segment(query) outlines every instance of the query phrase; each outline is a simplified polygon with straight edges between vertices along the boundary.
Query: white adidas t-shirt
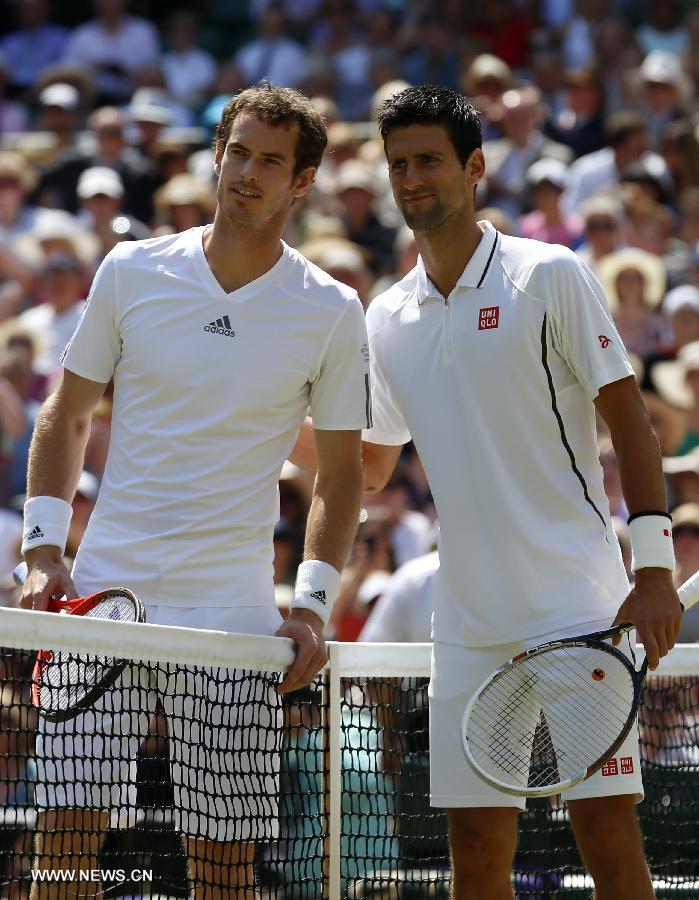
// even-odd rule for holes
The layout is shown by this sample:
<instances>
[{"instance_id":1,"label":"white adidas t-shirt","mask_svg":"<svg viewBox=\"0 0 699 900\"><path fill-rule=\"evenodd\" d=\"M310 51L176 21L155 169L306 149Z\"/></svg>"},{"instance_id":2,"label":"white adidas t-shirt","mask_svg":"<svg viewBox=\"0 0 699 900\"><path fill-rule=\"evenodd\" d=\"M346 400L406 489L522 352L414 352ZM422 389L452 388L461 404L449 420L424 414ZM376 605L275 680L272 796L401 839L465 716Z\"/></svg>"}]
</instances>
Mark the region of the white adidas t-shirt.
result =
<instances>
[{"instance_id":1,"label":"white adidas t-shirt","mask_svg":"<svg viewBox=\"0 0 699 900\"><path fill-rule=\"evenodd\" d=\"M203 227L176 235L119 245L106 257L95 278L83 318L64 354L63 365L76 374L101 383L114 376L114 409L109 455L97 503L75 561L74 578L81 593L121 583L138 593L144 602L163 605L254 606L273 605L273 529L279 514L277 479L309 406L317 429L362 429L368 422L368 353L363 309L354 291L335 281L287 245L279 261L257 280L227 295L209 268L202 246Z\"/></svg>"},{"instance_id":2,"label":"white adidas t-shirt","mask_svg":"<svg viewBox=\"0 0 699 900\"><path fill-rule=\"evenodd\" d=\"M572 252L564 247L499 235L489 223L480 223L485 234L450 297L445 300L427 277L422 262L400 282L372 302L366 315L372 356L373 426L364 439L378 444L399 445L413 438L430 483L440 523L440 567L434 583L434 639L474 647L514 641L613 617L629 588L603 487L596 440L594 400L601 386L634 374L597 280Z\"/></svg>"}]
</instances>

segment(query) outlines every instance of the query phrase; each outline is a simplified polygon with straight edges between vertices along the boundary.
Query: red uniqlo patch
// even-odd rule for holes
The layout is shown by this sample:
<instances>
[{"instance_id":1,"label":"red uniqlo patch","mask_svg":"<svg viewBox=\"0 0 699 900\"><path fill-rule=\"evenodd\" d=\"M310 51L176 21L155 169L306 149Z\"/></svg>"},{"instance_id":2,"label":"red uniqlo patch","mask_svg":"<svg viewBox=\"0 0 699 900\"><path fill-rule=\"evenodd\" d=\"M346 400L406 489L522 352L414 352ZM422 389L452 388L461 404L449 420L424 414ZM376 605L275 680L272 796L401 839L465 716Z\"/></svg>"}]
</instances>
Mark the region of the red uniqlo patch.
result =
<instances>
[{"instance_id":1,"label":"red uniqlo patch","mask_svg":"<svg viewBox=\"0 0 699 900\"><path fill-rule=\"evenodd\" d=\"M663 532L664 536L669 537L670 537L670 533L669 529L664 529Z\"/></svg>"},{"instance_id":2,"label":"red uniqlo patch","mask_svg":"<svg viewBox=\"0 0 699 900\"><path fill-rule=\"evenodd\" d=\"M600 771L603 776L614 776L618 774L618 764L616 758L612 758L602 767Z\"/></svg>"},{"instance_id":3,"label":"red uniqlo patch","mask_svg":"<svg viewBox=\"0 0 699 900\"><path fill-rule=\"evenodd\" d=\"M634 769L633 758L631 757L620 757L621 767L621 774L633 774Z\"/></svg>"},{"instance_id":4,"label":"red uniqlo patch","mask_svg":"<svg viewBox=\"0 0 699 900\"><path fill-rule=\"evenodd\" d=\"M499 324L499 306L486 308L480 308L478 330L482 330L498 328Z\"/></svg>"}]
</instances>

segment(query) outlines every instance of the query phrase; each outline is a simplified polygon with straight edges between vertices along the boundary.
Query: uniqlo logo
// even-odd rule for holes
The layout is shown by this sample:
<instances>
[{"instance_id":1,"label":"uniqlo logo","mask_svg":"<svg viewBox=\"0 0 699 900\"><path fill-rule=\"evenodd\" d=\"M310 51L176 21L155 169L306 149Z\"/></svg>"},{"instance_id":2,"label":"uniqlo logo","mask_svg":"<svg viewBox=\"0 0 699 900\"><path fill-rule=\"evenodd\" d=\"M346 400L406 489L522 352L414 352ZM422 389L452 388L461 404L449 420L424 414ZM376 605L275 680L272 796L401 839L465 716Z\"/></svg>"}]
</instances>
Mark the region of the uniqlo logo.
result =
<instances>
[{"instance_id":1,"label":"uniqlo logo","mask_svg":"<svg viewBox=\"0 0 699 900\"><path fill-rule=\"evenodd\" d=\"M621 767L621 774L633 774L634 770L633 757L620 757Z\"/></svg>"},{"instance_id":2,"label":"uniqlo logo","mask_svg":"<svg viewBox=\"0 0 699 900\"><path fill-rule=\"evenodd\" d=\"M492 307L488 308L480 308L478 330L482 330L498 328L499 324L499 307Z\"/></svg>"},{"instance_id":3,"label":"uniqlo logo","mask_svg":"<svg viewBox=\"0 0 699 900\"><path fill-rule=\"evenodd\" d=\"M618 775L618 764L616 758L611 758L601 769L601 774L604 776L614 776Z\"/></svg>"}]
</instances>

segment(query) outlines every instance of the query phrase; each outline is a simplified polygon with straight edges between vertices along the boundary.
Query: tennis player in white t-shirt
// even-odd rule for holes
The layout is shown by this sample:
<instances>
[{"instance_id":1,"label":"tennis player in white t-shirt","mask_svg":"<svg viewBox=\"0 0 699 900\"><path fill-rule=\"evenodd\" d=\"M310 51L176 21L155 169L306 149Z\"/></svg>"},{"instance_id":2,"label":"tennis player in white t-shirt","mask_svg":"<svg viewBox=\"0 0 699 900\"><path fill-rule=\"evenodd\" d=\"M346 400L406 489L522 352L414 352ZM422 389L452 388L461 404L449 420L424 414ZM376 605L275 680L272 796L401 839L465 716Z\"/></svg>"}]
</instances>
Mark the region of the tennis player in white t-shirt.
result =
<instances>
[{"instance_id":1,"label":"tennis player in white t-shirt","mask_svg":"<svg viewBox=\"0 0 699 900\"><path fill-rule=\"evenodd\" d=\"M64 354L62 382L40 412L31 451L23 549L29 568L22 605L43 610L51 594L81 595L116 584L125 584L144 600L148 622L291 637L297 645L296 661L279 688L282 693L307 685L326 661L323 632L358 519L361 486L360 431L369 424L368 351L363 311L355 292L336 282L280 240L291 206L310 189L326 143L323 121L303 95L281 88L252 88L233 98L224 110L217 134L218 203L213 225L162 238L118 245L105 259L94 280L84 316ZM236 755L212 725L237 704L234 696L216 694L216 678L187 700L162 683L164 708L173 712L170 728L173 785L198 897L253 898L252 856L255 836L274 837L277 771L255 772L254 751ZM106 717L102 711L84 713L90 743L81 748L74 738L61 758L61 725L43 724L37 747L40 868L97 868L98 839L84 832L104 834L110 819L93 797L117 803L151 709ZM280 472L308 407L313 413L319 465L308 523L304 562L300 568L290 615L284 625L276 609L273 580L273 530L279 514L277 485ZM70 577L61 560L92 410L113 376L114 404L110 450L100 494ZM129 753L96 775L91 757L118 734L128 735ZM188 770L194 744L188 710L206 748L206 764ZM262 715L275 725L274 698L265 696ZM238 779L246 796L237 806L235 794ZM262 727L248 702L250 723Z\"/></svg>"},{"instance_id":2,"label":"tennis player in white t-shirt","mask_svg":"<svg viewBox=\"0 0 699 900\"><path fill-rule=\"evenodd\" d=\"M674 563L659 449L624 349L609 314L601 288L589 270L567 248L501 235L488 222L476 222L474 194L485 173L478 113L462 95L443 87L411 87L386 101L379 116L394 197L416 239L420 254L417 266L404 279L371 302L367 315L372 362L373 427L366 433L363 451L365 487L379 491L391 474L403 444L413 439L425 468L440 519L440 567L433 580L433 668L430 688L432 804L448 809L453 865L453 897L504 900L512 897L510 873L516 845L516 814L524 802L487 786L471 770L461 746L460 725L467 699L499 664L549 635L580 634L617 622L633 621L652 669L676 642L681 610L671 577ZM601 900L647 900L653 896L634 805L642 795L637 736L633 733L610 766L566 794L577 841ZM596 409L608 424L617 454L631 525L636 582L630 592L603 488L595 431ZM314 467L310 435L304 429L292 457L300 466Z\"/></svg>"}]
</instances>

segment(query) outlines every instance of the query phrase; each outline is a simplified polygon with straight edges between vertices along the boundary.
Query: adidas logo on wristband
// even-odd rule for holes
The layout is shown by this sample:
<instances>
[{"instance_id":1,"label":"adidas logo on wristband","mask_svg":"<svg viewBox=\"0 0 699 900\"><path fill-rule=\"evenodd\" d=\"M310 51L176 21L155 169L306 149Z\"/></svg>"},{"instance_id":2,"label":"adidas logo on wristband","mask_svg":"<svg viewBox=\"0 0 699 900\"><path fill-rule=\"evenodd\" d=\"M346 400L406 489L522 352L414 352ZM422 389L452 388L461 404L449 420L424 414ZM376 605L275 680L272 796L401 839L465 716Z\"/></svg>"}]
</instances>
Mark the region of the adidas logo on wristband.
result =
<instances>
[{"instance_id":1,"label":"adidas logo on wristband","mask_svg":"<svg viewBox=\"0 0 699 900\"><path fill-rule=\"evenodd\" d=\"M27 541L32 541L36 539L44 537L44 533L37 524L30 534L26 538Z\"/></svg>"},{"instance_id":2,"label":"adidas logo on wristband","mask_svg":"<svg viewBox=\"0 0 699 900\"><path fill-rule=\"evenodd\" d=\"M326 592L323 590L318 590L320 591L311 592L310 597L318 601L324 605L326 604Z\"/></svg>"}]
</instances>

